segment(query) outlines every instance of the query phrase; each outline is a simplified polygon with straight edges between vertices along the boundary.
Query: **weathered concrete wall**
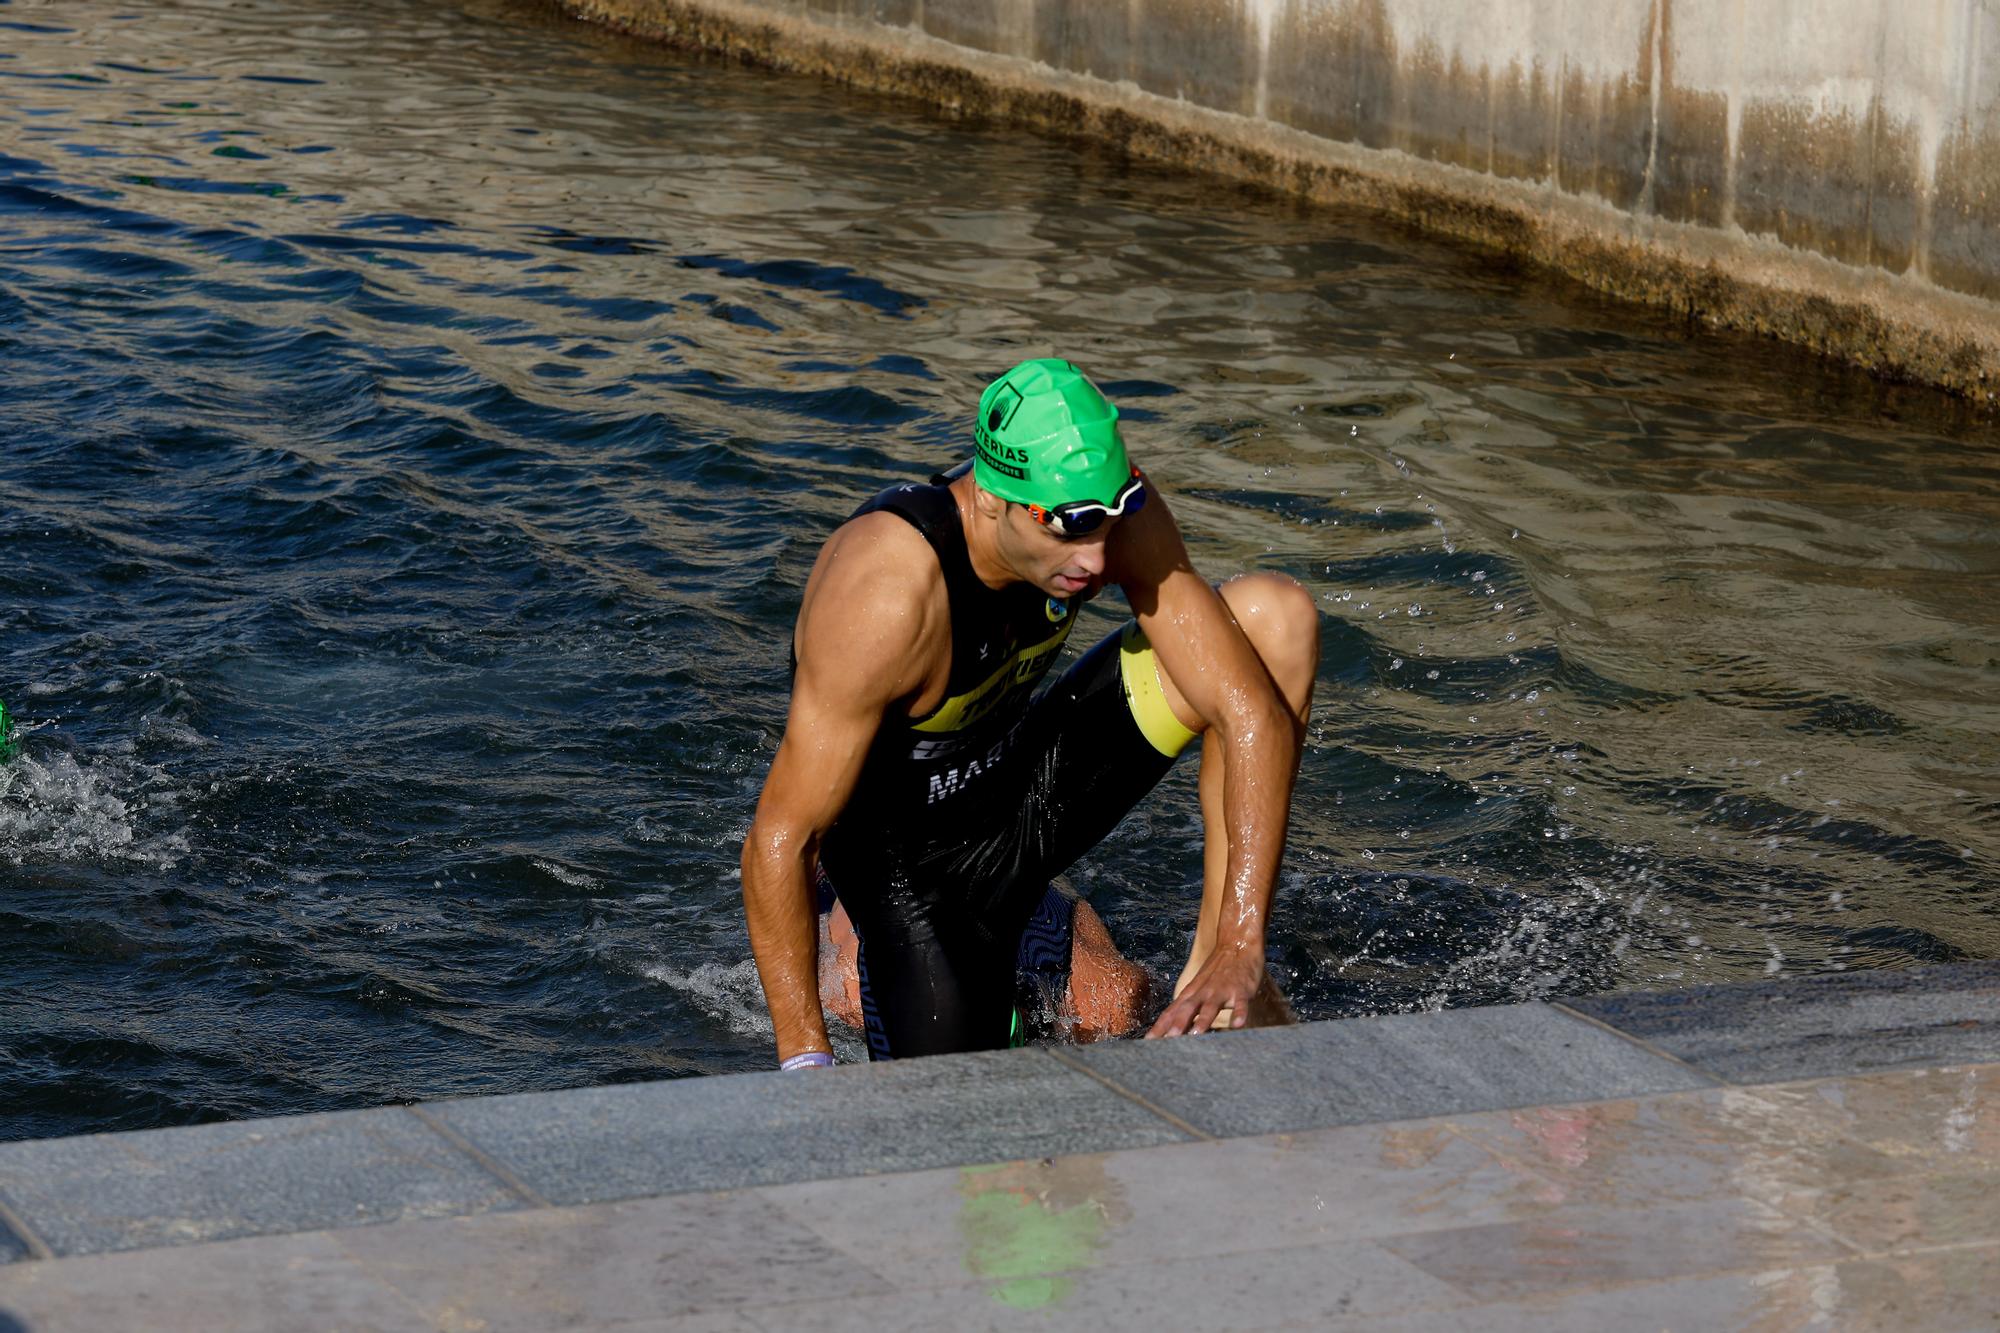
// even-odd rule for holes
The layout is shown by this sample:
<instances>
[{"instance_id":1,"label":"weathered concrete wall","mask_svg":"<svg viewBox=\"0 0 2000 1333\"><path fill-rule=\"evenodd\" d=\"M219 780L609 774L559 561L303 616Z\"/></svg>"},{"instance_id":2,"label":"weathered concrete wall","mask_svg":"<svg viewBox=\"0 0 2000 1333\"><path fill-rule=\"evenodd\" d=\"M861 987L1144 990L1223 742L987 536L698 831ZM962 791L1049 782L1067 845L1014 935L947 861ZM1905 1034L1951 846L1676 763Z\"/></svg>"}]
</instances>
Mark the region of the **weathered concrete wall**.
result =
<instances>
[{"instance_id":1,"label":"weathered concrete wall","mask_svg":"<svg viewBox=\"0 0 2000 1333\"><path fill-rule=\"evenodd\" d=\"M1890 375L1934 383L1992 405L2000 380L2000 0L1298 0L557 0L572 13L630 31L1110 141L1135 153L1391 212L1429 229L1489 244L1569 273L1597 288L1709 323L1773 334Z\"/></svg>"}]
</instances>

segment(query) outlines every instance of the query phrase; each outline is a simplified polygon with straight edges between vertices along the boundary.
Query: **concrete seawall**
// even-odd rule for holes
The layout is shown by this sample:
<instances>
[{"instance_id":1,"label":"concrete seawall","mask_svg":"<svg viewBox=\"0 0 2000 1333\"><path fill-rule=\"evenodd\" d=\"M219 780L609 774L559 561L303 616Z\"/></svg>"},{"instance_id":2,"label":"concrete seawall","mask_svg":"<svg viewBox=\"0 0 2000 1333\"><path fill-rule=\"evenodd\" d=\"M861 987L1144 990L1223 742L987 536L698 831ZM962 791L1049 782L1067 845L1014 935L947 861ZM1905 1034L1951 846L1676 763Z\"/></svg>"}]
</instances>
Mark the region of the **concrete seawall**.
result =
<instances>
[{"instance_id":1,"label":"concrete seawall","mask_svg":"<svg viewBox=\"0 0 2000 1333\"><path fill-rule=\"evenodd\" d=\"M1341 1021L1169 1041L1036 1048L785 1075L776 1072L495 1097L0 1145L0 1331L46 1333L132 1328L268 1333L312 1329L742 1333L788 1329L1312 1328L1361 1333L1655 1329L1990 1329L2000 1317L2000 963L1977 963Z\"/></svg>"},{"instance_id":2,"label":"concrete seawall","mask_svg":"<svg viewBox=\"0 0 2000 1333\"><path fill-rule=\"evenodd\" d=\"M1992 407L2000 390L2000 9L1990 0L1543 0L1498 0L1476 7L1439 0L709 0L556 0L567 12L623 31L1102 141L1138 156L1261 183L1327 202L1365 207L1558 270L1610 295L1664 308L1691 322L1772 335L1891 377L1934 384Z\"/></svg>"}]
</instances>

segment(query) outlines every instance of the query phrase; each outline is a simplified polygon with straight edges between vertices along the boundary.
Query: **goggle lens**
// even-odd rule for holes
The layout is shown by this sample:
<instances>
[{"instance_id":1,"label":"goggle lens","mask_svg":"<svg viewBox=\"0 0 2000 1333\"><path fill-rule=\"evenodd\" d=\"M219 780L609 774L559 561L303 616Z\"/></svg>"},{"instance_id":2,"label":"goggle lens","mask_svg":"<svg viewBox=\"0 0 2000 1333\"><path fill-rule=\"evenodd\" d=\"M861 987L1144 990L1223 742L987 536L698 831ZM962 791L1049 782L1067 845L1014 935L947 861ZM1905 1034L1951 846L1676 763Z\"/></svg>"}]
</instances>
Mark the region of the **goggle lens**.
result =
<instances>
[{"instance_id":1,"label":"goggle lens","mask_svg":"<svg viewBox=\"0 0 2000 1333\"><path fill-rule=\"evenodd\" d=\"M1108 505L1097 501L1071 501L1047 509L1031 504L1026 506L1031 516L1059 537L1070 538L1085 536L1095 531L1110 519L1137 512L1143 508L1147 494L1143 476L1134 468L1132 476Z\"/></svg>"}]
</instances>

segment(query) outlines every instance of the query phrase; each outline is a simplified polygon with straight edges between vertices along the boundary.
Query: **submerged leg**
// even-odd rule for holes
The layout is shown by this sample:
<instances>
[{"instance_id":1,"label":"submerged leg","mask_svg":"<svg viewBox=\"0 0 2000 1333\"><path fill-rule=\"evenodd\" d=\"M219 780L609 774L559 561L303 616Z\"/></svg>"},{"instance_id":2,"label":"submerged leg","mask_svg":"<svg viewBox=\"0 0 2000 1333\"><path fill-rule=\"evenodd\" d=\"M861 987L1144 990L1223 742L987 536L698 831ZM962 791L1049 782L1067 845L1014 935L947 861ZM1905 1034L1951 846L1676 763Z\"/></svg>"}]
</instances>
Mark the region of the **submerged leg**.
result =
<instances>
[{"instance_id":1,"label":"submerged leg","mask_svg":"<svg viewBox=\"0 0 2000 1333\"><path fill-rule=\"evenodd\" d=\"M1145 968L1122 955L1096 912L1085 901L1076 900L1071 932L1063 947L1061 1005L1079 1043L1128 1034L1142 1023L1150 988ZM837 903L820 919L822 948L820 975L821 1002L828 1015L859 1031L865 1024L858 972L859 940L843 906ZM1025 974L1029 965L1025 956L1017 960L1017 971Z\"/></svg>"},{"instance_id":2,"label":"submerged leg","mask_svg":"<svg viewBox=\"0 0 2000 1333\"><path fill-rule=\"evenodd\" d=\"M1121 955L1101 918L1085 901L1077 901L1073 932L1069 979L1066 1004L1075 1022L1074 1035L1078 1043L1125 1035L1142 1026L1150 993L1146 969Z\"/></svg>"}]
</instances>

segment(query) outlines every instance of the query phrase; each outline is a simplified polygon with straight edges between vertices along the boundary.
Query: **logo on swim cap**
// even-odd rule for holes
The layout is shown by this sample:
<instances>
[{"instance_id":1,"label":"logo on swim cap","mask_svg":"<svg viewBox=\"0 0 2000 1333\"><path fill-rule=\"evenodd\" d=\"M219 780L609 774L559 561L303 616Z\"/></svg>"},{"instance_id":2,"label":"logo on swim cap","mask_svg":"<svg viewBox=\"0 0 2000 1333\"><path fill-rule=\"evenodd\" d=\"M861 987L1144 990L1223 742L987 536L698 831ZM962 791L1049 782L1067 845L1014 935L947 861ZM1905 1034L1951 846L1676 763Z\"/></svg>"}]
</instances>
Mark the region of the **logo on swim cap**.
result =
<instances>
[{"instance_id":1,"label":"logo on swim cap","mask_svg":"<svg viewBox=\"0 0 2000 1333\"><path fill-rule=\"evenodd\" d=\"M975 480L979 486L1006 500L1049 508L1078 500L1110 504L1131 476L1131 468L1117 424L1118 411L1074 364L1058 359L1035 359L1022 362L989 385L981 396L975 426Z\"/></svg>"}]
</instances>

